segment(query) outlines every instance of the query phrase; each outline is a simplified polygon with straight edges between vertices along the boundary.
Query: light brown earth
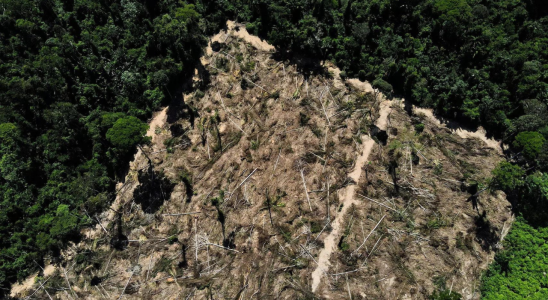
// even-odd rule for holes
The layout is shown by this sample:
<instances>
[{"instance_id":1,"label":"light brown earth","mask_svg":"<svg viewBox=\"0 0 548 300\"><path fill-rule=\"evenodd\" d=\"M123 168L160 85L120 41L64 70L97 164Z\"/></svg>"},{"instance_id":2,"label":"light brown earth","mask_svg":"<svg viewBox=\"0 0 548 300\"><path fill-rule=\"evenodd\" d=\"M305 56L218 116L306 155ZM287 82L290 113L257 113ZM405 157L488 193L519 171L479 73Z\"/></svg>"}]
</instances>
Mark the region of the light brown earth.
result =
<instances>
[{"instance_id":1,"label":"light brown earth","mask_svg":"<svg viewBox=\"0 0 548 300\"><path fill-rule=\"evenodd\" d=\"M346 82L355 88L363 91L366 92L374 93L375 91L369 82L363 82L356 78L349 78L351 79L347 79Z\"/></svg>"},{"instance_id":2,"label":"light brown earth","mask_svg":"<svg viewBox=\"0 0 548 300\"><path fill-rule=\"evenodd\" d=\"M348 299L351 292L353 299L427 299L427 295L435 289L434 281L442 277L449 288L463 295L463 299L479 299L479 278L501 246L500 241L510 229L513 219L509 206L502 193L483 192L479 196L476 210L465 188L476 182L485 186L490 171L502 159L497 150L486 147L484 141L477 139L462 138L446 127L422 114L410 116L398 105L393 105L388 124L389 136L387 146L373 148L368 166L369 177L361 176L355 194L360 195L356 205L347 212L348 216L340 227L345 228L345 241L350 249L335 251L331 258L331 267L326 271L328 282L319 285L316 293L330 299ZM400 192L395 192L393 183L386 166L392 160L398 163L397 174ZM424 123L427 127L420 135L414 132L414 123ZM418 165L411 162L411 150L420 150ZM489 225L480 227L478 222L484 214ZM373 231L376 224L380 225Z\"/></svg>"},{"instance_id":3,"label":"light brown earth","mask_svg":"<svg viewBox=\"0 0 548 300\"><path fill-rule=\"evenodd\" d=\"M36 283L37 276L40 275L37 273L31 276L30 276L24 281L22 283L18 283L12 286L12 288L10 292L10 296L13 297L17 297L17 296L32 290L32 289ZM42 270L43 278L47 278L53 275L55 271L55 267L52 265L48 265Z\"/></svg>"}]
</instances>

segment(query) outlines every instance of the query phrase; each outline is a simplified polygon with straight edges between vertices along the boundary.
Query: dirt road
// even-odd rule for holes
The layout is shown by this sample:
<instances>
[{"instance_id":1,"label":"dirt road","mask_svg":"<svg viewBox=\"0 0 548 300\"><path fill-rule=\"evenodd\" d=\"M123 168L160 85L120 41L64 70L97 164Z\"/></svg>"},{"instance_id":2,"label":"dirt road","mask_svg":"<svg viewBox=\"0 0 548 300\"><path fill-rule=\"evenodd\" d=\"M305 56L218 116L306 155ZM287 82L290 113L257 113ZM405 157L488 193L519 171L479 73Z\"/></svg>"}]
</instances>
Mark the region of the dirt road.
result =
<instances>
[{"instance_id":1,"label":"dirt road","mask_svg":"<svg viewBox=\"0 0 548 300\"><path fill-rule=\"evenodd\" d=\"M420 108L413 106L413 114L422 114L426 116L431 122L440 126L455 127L453 130L456 134L462 138L468 138L466 139L474 138L482 140L488 147L493 149L497 151L501 155L503 154L503 150L500 142L492 138L487 137L486 131L481 127L474 131L463 128L455 121L448 122L454 124L445 124L440 121L434 114L433 110L428 108Z\"/></svg>"},{"instance_id":2,"label":"dirt road","mask_svg":"<svg viewBox=\"0 0 548 300\"><path fill-rule=\"evenodd\" d=\"M312 291L315 292L320 284L322 278L329 269L330 263L330 259L332 252L337 248L337 243L340 238L342 228L341 227L347 210L354 204L358 204L358 201L354 197L356 185L351 185L346 187L342 193L344 193L344 199L342 203L343 207L331 224L332 230L328 236L324 240L324 247L320 253L317 261L318 265L312 274ZM358 182L362 172L362 166L367 162L372 149L375 144L374 140L368 136L362 137L364 147L362 152L357 158L354 169L348 176L356 182ZM381 105L379 118L376 122L376 125L381 129L386 130L388 116L391 109L391 101L384 101Z\"/></svg>"}]
</instances>

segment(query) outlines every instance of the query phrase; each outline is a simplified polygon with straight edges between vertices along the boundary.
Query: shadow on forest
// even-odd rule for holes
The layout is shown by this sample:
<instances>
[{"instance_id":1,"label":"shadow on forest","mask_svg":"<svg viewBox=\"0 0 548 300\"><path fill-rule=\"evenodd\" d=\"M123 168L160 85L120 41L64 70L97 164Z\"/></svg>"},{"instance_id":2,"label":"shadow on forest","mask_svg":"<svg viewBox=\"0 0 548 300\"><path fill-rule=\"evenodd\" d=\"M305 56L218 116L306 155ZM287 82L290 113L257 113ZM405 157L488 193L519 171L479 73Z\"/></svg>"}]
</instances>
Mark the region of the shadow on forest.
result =
<instances>
[{"instance_id":1,"label":"shadow on forest","mask_svg":"<svg viewBox=\"0 0 548 300\"><path fill-rule=\"evenodd\" d=\"M148 213L156 213L165 201L169 199L175 185L161 173L155 172L150 168L146 171L139 171L138 178L140 185L135 190L133 195L135 202L141 205L143 212Z\"/></svg>"},{"instance_id":2,"label":"shadow on forest","mask_svg":"<svg viewBox=\"0 0 548 300\"><path fill-rule=\"evenodd\" d=\"M479 206L481 205L480 198L480 194L486 190L486 189L479 190L479 186L476 184L467 185L463 182L461 185L461 191L467 191L470 195L466 201L471 203L473 209L477 211L477 215L475 218L475 227L476 237L483 250L488 252L496 249L496 245L500 240L500 236L497 234L498 230L494 227L488 219L485 210L480 214Z\"/></svg>"},{"instance_id":3,"label":"shadow on forest","mask_svg":"<svg viewBox=\"0 0 548 300\"><path fill-rule=\"evenodd\" d=\"M125 183L126 181L126 177L129 172L130 168L130 162L134 160L135 156L138 151L139 150L136 146L134 150L129 153L128 153L120 158L120 163L116 165L113 172L118 181Z\"/></svg>"},{"instance_id":4,"label":"shadow on forest","mask_svg":"<svg viewBox=\"0 0 548 300\"><path fill-rule=\"evenodd\" d=\"M308 80L310 76L318 76L329 77L331 76L328 71L326 67L322 66L321 61L318 59L307 56L301 54L297 54L290 51L277 49L278 50L270 56L276 61L284 63L288 60L288 63L296 66L298 72L303 75L306 80Z\"/></svg>"},{"instance_id":5,"label":"shadow on forest","mask_svg":"<svg viewBox=\"0 0 548 300\"><path fill-rule=\"evenodd\" d=\"M186 94L194 93L207 88L211 81L211 76L209 72L202 64L199 59L193 68L188 68L188 71L181 75L178 81L183 83L174 90L174 95L172 95L167 114L167 123L173 123L181 119L188 119L190 122L192 127L194 127L194 122L197 117L199 117L198 112L185 100L183 95ZM195 75L194 70L195 68L198 72L197 76L200 80L195 83L194 80Z\"/></svg>"},{"instance_id":6,"label":"shadow on forest","mask_svg":"<svg viewBox=\"0 0 548 300\"><path fill-rule=\"evenodd\" d=\"M375 125L370 125L370 132L371 136L384 146L386 146L388 138L388 135L386 131L381 129Z\"/></svg>"},{"instance_id":7,"label":"shadow on forest","mask_svg":"<svg viewBox=\"0 0 548 300\"><path fill-rule=\"evenodd\" d=\"M235 241L235 231L232 231L227 238L223 239L223 246L230 249L234 249L236 248Z\"/></svg>"},{"instance_id":8,"label":"shadow on forest","mask_svg":"<svg viewBox=\"0 0 548 300\"><path fill-rule=\"evenodd\" d=\"M185 188L186 202L189 203L191 202L194 192L192 188L192 182L187 178L182 178L182 181Z\"/></svg>"},{"instance_id":9,"label":"shadow on forest","mask_svg":"<svg viewBox=\"0 0 548 300\"><path fill-rule=\"evenodd\" d=\"M496 228L494 228L488 219L484 210L483 213L475 218L476 232L476 236L483 250L488 252L496 249L495 245L501 240L497 232Z\"/></svg>"},{"instance_id":10,"label":"shadow on forest","mask_svg":"<svg viewBox=\"0 0 548 300\"><path fill-rule=\"evenodd\" d=\"M187 252L187 248L186 243L182 243L181 246L181 252L182 260L178 263L178 267L184 269L188 267L188 262L186 252Z\"/></svg>"},{"instance_id":11,"label":"shadow on forest","mask_svg":"<svg viewBox=\"0 0 548 300\"><path fill-rule=\"evenodd\" d=\"M169 105L167 113L167 123L171 124L181 119L188 119L192 127L194 127L195 119L199 117L199 113L190 105L186 103L183 97L183 92L179 92L174 98Z\"/></svg>"},{"instance_id":12,"label":"shadow on forest","mask_svg":"<svg viewBox=\"0 0 548 300\"><path fill-rule=\"evenodd\" d=\"M111 248L113 249L120 250L120 251L126 249L128 245L129 241L127 236L123 234L122 225L122 216L123 214L118 212L116 222L116 232L113 236L110 241Z\"/></svg>"}]
</instances>

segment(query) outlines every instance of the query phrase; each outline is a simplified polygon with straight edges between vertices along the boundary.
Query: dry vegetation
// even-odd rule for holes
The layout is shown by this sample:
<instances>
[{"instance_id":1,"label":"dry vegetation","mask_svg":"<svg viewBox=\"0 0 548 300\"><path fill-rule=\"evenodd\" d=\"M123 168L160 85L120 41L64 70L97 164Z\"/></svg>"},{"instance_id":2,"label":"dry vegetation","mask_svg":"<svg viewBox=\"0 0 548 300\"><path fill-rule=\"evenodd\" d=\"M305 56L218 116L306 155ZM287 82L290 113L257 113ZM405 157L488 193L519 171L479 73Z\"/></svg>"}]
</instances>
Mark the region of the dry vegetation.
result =
<instances>
[{"instance_id":1,"label":"dry vegetation","mask_svg":"<svg viewBox=\"0 0 548 300\"><path fill-rule=\"evenodd\" d=\"M349 293L356 299L423 299L444 281L447 288L460 293L466 299L479 299L479 277L492 258L502 236L507 233L512 221L509 206L503 195L489 193L484 187L491 170L501 159L496 150L489 148L480 139L463 139L444 127L432 122L424 115L410 117L402 108L394 106L390 116L388 145L377 147L372 155L370 163L363 167L366 171L359 181L358 193L362 203L351 211L346 220L346 236L341 241L335 264L330 273L350 273L332 277L331 285L325 286L324 293L335 295L331 298L348 298ZM424 131L417 133L414 124L425 124Z\"/></svg>"},{"instance_id":2,"label":"dry vegetation","mask_svg":"<svg viewBox=\"0 0 548 300\"><path fill-rule=\"evenodd\" d=\"M37 285L26 293L47 299L46 291L64 299L155 299L304 299L320 298L343 299L423 299L434 289L432 281L443 277L455 291L477 298L477 279L487 265L503 229L511 225L503 196L484 192L473 198L500 157L477 140L463 139L419 116L410 117L395 103L389 116L388 144L375 146L358 183L347 178L365 138L379 114L380 96L345 85L322 67L306 67L306 61L291 62L275 59L271 52L259 50L235 36L222 34L213 39L222 43L214 44L193 82L194 92L184 96L184 104L171 106L167 112L167 122L153 129L153 145L144 148L146 155L137 156L111 210L100 216L101 225L85 233L85 240L67 251L55 274L41 287ZM341 208L338 190L355 183L359 204L348 208L344 221L344 234L331 258L331 266L315 294L311 290L311 274L317 266L315 262L331 223ZM413 123L426 123L423 134L415 132Z\"/></svg>"}]
</instances>

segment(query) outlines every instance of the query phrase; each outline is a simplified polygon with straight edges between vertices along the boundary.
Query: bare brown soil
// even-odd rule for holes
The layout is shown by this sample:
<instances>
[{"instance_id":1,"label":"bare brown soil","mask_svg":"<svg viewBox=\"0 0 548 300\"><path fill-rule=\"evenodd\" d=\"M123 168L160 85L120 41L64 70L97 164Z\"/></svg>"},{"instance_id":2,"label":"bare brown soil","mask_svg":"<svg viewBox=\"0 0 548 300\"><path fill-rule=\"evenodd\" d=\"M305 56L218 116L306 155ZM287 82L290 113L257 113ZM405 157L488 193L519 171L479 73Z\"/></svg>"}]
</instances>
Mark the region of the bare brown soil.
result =
<instances>
[{"instance_id":1,"label":"bare brown soil","mask_svg":"<svg viewBox=\"0 0 548 300\"><path fill-rule=\"evenodd\" d=\"M104 234L102 223L107 224L113 222L115 216L114 209L118 208L121 202L126 200L122 196L132 194L138 183L133 178L139 167L145 159L142 154L140 148L135 155L134 159L130 164L130 170L128 173L125 183L120 183L117 185L119 191L123 191L122 193L118 193L116 199L111 206L112 209L105 212L105 216L100 221L101 225L97 224L95 228L84 230L83 234L88 239L92 239ZM166 118L166 113L168 108L167 107L156 113L149 123L149 128L146 135L152 138L152 143L154 150L161 146L157 141L157 137L156 130L165 126ZM28 293L36 283L38 273L31 276L21 283L14 284L10 292L10 296L14 297ZM55 265L47 265L43 271L43 277L46 279L54 274L56 270ZM73 259L74 253L70 249L63 254L67 260Z\"/></svg>"}]
</instances>

